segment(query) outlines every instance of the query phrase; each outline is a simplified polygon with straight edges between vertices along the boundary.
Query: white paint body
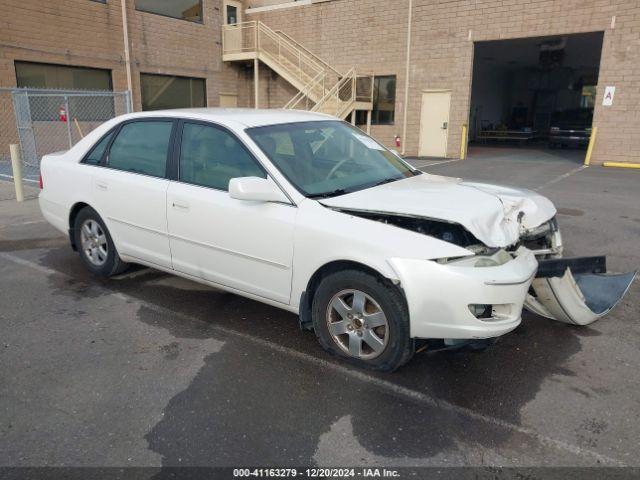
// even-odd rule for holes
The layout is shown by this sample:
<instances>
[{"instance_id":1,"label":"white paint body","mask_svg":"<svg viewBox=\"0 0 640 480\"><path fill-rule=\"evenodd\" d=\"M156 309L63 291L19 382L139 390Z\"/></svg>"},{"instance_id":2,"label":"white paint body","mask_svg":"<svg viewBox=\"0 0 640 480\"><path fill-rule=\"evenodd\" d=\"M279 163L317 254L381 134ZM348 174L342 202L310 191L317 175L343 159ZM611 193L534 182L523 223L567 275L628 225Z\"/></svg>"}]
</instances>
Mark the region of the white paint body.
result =
<instances>
[{"instance_id":1,"label":"white paint body","mask_svg":"<svg viewBox=\"0 0 640 480\"><path fill-rule=\"evenodd\" d=\"M412 337L461 339L497 337L518 327L526 294L538 267L533 253L523 248L512 254L504 254L495 266L475 266L484 257L450 243L412 231L337 211L342 208L422 216L461 224L490 247L507 247L517 242L521 231L547 222L557 213L550 201L532 192L469 182L425 174L338 197L318 201L304 197L281 174L245 132L246 128L271 124L328 120L324 115L287 111L201 109L137 113L116 118L97 128L66 153L44 156L41 169L44 185L39 201L45 218L62 232L68 232L71 209L79 202L92 206L103 218L122 260L147 265L298 313L301 296L315 272L332 261L349 261L365 265L402 287L409 309ZM80 163L84 156L101 136L122 120L157 116L194 119L224 125L243 142L268 173L269 180L282 191L284 202L239 200L231 197L228 192ZM469 311L468 304L502 305L499 316L488 321L479 320ZM435 260L459 257L463 259L446 263Z\"/></svg>"}]
</instances>

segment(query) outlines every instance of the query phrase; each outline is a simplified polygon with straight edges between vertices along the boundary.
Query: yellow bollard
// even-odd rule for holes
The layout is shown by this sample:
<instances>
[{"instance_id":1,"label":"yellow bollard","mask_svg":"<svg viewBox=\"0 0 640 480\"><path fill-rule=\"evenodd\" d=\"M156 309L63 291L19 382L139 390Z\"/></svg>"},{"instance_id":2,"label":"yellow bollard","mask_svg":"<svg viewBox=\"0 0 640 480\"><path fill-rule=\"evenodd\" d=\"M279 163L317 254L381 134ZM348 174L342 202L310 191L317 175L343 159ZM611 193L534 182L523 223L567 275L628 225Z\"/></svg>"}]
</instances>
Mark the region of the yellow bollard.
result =
<instances>
[{"instance_id":1,"label":"yellow bollard","mask_svg":"<svg viewBox=\"0 0 640 480\"><path fill-rule=\"evenodd\" d=\"M590 165L591 157L595 142L597 133L597 127L593 127L586 154L584 163L585 167Z\"/></svg>"},{"instance_id":2,"label":"yellow bollard","mask_svg":"<svg viewBox=\"0 0 640 480\"><path fill-rule=\"evenodd\" d=\"M16 196L16 201L21 203L24 199L21 166L20 150L18 144L10 144L10 153Z\"/></svg>"},{"instance_id":3,"label":"yellow bollard","mask_svg":"<svg viewBox=\"0 0 640 480\"><path fill-rule=\"evenodd\" d=\"M616 162L604 162L603 165L605 167L624 168L635 169L640 169L640 163L636 163Z\"/></svg>"},{"instance_id":4,"label":"yellow bollard","mask_svg":"<svg viewBox=\"0 0 640 480\"><path fill-rule=\"evenodd\" d=\"M462 128L462 135L460 151L460 159L463 160L466 158L467 148L467 125L463 123Z\"/></svg>"}]
</instances>

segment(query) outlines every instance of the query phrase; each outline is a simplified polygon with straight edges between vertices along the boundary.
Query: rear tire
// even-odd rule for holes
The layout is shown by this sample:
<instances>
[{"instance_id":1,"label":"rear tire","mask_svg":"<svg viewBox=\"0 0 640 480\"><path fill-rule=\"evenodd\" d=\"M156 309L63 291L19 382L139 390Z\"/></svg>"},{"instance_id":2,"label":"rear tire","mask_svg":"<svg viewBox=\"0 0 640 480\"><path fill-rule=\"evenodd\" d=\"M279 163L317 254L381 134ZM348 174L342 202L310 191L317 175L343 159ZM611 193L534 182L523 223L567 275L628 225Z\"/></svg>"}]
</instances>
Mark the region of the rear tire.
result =
<instances>
[{"instance_id":1,"label":"rear tire","mask_svg":"<svg viewBox=\"0 0 640 480\"><path fill-rule=\"evenodd\" d=\"M85 207L77 214L74 224L74 241L81 259L86 268L96 275L104 277L109 277L124 272L130 265L121 260L118 254L110 234L103 221L96 211L90 207Z\"/></svg>"},{"instance_id":2,"label":"rear tire","mask_svg":"<svg viewBox=\"0 0 640 480\"><path fill-rule=\"evenodd\" d=\"M393 371L408 362L415 352L415 342L410 337L409 315L404 297L401 291L391 284L371 274L357 270L345 270L330 274L322 279L314 295L312 305L312 320L316 335L321 345L332 354L342 358L360 367L382 371Z\"/></svg>"}]
</instances>

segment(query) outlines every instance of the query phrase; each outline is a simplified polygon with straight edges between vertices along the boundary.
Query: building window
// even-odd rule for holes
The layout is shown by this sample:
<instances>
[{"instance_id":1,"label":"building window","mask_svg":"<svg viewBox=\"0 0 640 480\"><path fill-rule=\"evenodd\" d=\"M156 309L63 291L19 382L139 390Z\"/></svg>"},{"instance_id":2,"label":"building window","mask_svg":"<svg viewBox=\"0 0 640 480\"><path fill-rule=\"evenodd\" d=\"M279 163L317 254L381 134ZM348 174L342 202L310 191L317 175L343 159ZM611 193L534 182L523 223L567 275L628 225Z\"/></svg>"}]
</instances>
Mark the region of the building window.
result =
<instances>
[{"instance_id":1,"label":"building window","mask_svg":"<svg viewBox=\"0 0 640 480\"><path fill-rule=\"evenodd\" d=\"M17 84L18 88L39 88L56 89L79 90L112 90L111 75L110 70L71 66L16 61L15 65Z\"/></svg>"},{"instance_id":2,"label":"building window","mask_svg":"<svg viewBox=\"0 0 640 480\"><path fill-rule=\"evenodd\" d=\"M376 76L374 79L373 106L372 117L372 125L390 125L394 124L395 110L396 84L396 75L391 76Z\"/></svg>"},{"instance_id":3,"label":"building window","mask_svg":"<svg viewBox=\"0 0 640 480\"><path fill-rule=\"evenodd\" d=\"M15 67L17 87L62 90L83 90L112 91L111 70L73 66L37 63L16 61ZM76 97L72 96L68 98L69 108L68 117L84 121L103 121L115 117L114 100L111 96L95 96ZM49 121L58 119L61 102L65 99L61 96L37 96L30 98L31 117L35 120Z\"/></svg>"},{"instance_id":4,"label":"building window","mask_svg":"<svg viewBox=\"0 0 640 480\"><path fill-rule=\"evenodd\" d=\"M206 98L205 79L173 76L141 73L140 78L142 97L142 110L154 110L180 108L206 107Z\"/></svg>"},{"instance_id":5,"label":"building window","mask_svg":"<svg viewBox=\"0 0 640 480\"><path fill-rule=\"evenodd\" d=\"M189 21L202 23L202 0L135 0L135 6L136 10Z\"/></svg>"},{"instance_id":6,"label":"building window","mask_svg":"<svg viewBox=\"0 0 640 480\"><path fill-rule=\"evenodd\" d=\"M374 76L373 94L372 125L393 125L395 117L396 78L396 75L390 76ZM366 125L367 112L359 109L356 113L356 125Z\"/></svg>"},{"instance_id":7,"label":"building window","mask_svg":"<svg viewBox=\"0 0 640 480\"><path fill-rule=\"evenodd\" d=\"M226 24L231 25L238 23L238 7L233 5L226 5Z\"/></svg>"}]
</instances>

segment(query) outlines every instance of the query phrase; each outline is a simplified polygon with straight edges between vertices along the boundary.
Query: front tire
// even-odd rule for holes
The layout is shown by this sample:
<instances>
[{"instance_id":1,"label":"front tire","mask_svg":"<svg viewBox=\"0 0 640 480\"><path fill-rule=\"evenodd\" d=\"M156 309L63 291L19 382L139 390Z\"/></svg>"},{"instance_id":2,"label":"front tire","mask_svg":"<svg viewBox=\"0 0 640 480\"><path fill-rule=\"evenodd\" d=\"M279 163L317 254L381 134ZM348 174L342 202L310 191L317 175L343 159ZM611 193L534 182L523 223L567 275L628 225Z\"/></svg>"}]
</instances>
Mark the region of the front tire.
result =
<instances>
[{"instance_id":1,"label":"front tire","mask_svg":"<svg viewBox=\"0 0 640 480\"><path fill-rule=\"evenodd\" d=\"M97 275L104 277L109 277L123 272L127 269L129 265L121 260L118 254L110 234L103 221L96 211L89 207L85 207L78 214L74 223L74 239L81 259L88 270Z\"/></svg>"},{"instance_id":2,"label":"front tire","mask_svg":"<svg viewBox=\"0 0 640 480\"><path fill-rule=\"evenodd\" d=\"M312 319L317 338L322 346L329 352L361 367L383 371L393 371L410 360L415 350L414 340L410 338L409 317L405 300L400 290L389 283L366 272L355 270L345 270L330 274L322 279L315 293L312 304Z\"/></svg>"}]
</instances>

